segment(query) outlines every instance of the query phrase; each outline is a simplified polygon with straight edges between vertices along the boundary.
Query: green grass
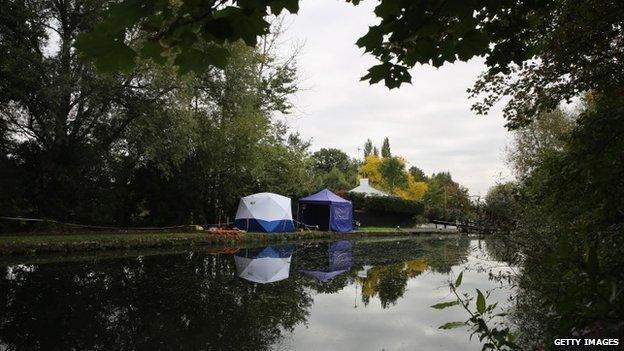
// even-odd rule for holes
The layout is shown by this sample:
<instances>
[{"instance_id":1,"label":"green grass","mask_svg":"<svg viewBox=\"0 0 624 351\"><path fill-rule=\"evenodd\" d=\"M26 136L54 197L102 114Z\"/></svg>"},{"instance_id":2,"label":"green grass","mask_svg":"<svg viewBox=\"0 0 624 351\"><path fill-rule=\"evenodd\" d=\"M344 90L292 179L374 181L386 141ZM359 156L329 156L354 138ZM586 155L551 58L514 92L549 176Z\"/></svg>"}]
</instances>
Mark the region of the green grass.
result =
<instances>
[{"instance_id":1,"label":"green grass","mask_svg":"<svg viewBox=\"0 0 624 351\"><path fill-rule=\"evenodd\" d=\"M396 227L376 227L373 226L369 227L361 227L356 231L365 233L374 232L380 233L393 232L397 232L397 231Z\"/></svg>"}]
</instances>

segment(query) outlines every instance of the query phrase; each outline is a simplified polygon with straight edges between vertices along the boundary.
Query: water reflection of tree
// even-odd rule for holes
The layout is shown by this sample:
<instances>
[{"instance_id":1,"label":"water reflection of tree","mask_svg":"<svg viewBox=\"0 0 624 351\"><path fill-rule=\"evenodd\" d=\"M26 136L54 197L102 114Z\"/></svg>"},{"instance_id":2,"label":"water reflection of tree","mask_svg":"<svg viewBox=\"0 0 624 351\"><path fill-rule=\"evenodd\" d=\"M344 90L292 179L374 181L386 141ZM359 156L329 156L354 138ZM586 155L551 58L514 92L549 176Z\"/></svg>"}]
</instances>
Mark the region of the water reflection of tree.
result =
<instances>
[{"instance_id":1,"label":"water reflection of tree","mask_svg":"<svg viewBox=\"0 0 624 351\"><path fill-rule=\"evenodd\" d=\"M282 338L283 333L306 321L312 301L310 292L333 293L358 280L356 272L366 265L373 266L366 281L361 281L364 300L378 295L384 309L397 302L404 294L408 280L426 270L445 271L464 260L468 252L468 240L406 240L374 242L354 242L351 269L324 283L296 272L302 269L327 266L327 254L324 248L314 251L299 247L293 257L290 278L270 284L255 284L239 278L232 255L213 255L198 253L163 255L76 262L50 263L31 266L13 266L0 275L0 345L6 344L9 350L170 349L190 350L201 349L268 349Z\"/></svg>"},{"instance_id":2,"label":"water reflection of tree","mask_svg":"<svg viewBox=\"0 0 624 351\"><path fill-rule=\"evenodd\" d=\"M366 306L372 297L378 296L383 308L393 305L404 295L408 280L417 276L428 269L434 272L447 273L451 271L451 267L463 263L469 252L469 241L466 237L453 240L445 240L432 238L428 240L388 242L380 244L375 248L375 252L385 252L382 262L393 260L398 263L373 266L364 278L355 278L362 287L362 300ZM374 257L368 257L368 263L376 264Z\"/></svg>"},{"instance_id":3,"label":"water reflection of tree","mask_svg":"<svg viewBox=\"0 0 624 351\"><path fill-rule=\"evenodd\" d=\"M120 349L267 349L280 338L282 331L291 329L306 320L311 299L298 279L290 279L267 285L253 284L238 278L232 257L189 254L102 261L94 263L42 265L33 270L17 268L0 280L0 341L15 350Z\"/></svg>"},{"instance_id":4,"label":"water reflection of tree","mask_svg":"<svg viewBox=\"0 0 624 351\"><path fill-rule=\"evenodd\" d=\"M408 279L413 278L419 275L427 269L427 263L425 259L418 259L391 265L372 267L367 273L366 277L358 277L357 280L362 287L362 300L366 306L370 302L370 298L378 295L383 308L388 308L391 304L395 304L397 300L403 296L406 288Z\"/></svg>"}]
</instances>

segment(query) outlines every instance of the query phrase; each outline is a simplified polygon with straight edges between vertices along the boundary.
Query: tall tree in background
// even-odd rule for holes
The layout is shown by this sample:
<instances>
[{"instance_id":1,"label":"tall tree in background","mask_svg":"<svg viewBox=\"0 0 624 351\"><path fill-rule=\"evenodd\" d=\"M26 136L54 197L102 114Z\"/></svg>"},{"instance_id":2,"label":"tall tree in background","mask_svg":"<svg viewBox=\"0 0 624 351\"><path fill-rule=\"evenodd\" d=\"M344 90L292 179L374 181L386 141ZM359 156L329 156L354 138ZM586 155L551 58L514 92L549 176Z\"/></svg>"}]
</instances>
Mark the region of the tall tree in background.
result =
<instances>
[{"instance_id":1,"label":"tall tree in background","mask_svg":"<svg viewBox=\"0 0 624 351\"><path fill-rule=\"evenodd\" d=\"M399 189L407 187L408 178L407 173L405 167L405 161L398 157L390 157L386 158L382 158L381 164L379 166L379 170L381 174L383 181L382 186L383 188L393 192L397 189Z\"/></svg>"},{"instance_id":2,"label":"tall tree in background","mask_svg":"<svg viewBox=\"0 0 624 351\"><path fill-rule=\"evenodd\" d=\"M371 140L369 139L368 138L364 145L364 158L368 157L369 156L373 153L373 145Z\"/></svg>"},{"instance_id":3,"label":"tall tree in background","mask_svg":"<svg viewBox=\"0 0 624 351\"><path fill-rule=\"evenodd\" d=\"M450 172L435 173L429 178L428 189L424 196L426 215L430 220L435 219L440 219L452 221L458 220L462 221L470 219L475 215L472 211L468 190L452 179Z\"/></svg>"},{"instance_id":4,"label":"tall tree in background","mask_svg":"<svg viewBox=\"0 0 624 351\"><path fill-rule=\"evenodd\" d=\"M416 166L411 166L409 169L410 176L411 175L414 179L414 180L418 182L422 182L427 181L427 177L423 170L419 168Z\"/></svg>"},{"instance_id":5,"label":"tall tree in background","mask_svg":"<svg viewBox=\"0 0 624 351\"><path fill-rule=\"evenodd\" d=\"M385 137L381 148L381 155L383 158L387 158L391 157L391 153L389 140L388 137Z\"/></svg>"},{"instance_id":6,"label":"tall tree in background","mask_svg":"<svg viewBox=\"0 0 624 351\"><path fill-rule=\"evenodd\" d=\"M311 155L312 167L313 171L320 173L331 171L334 168L346 173L353 171L355 165L348 155L339 149L331 148L321 148L320 150L315 152Z\"/></svg>"},{"instance_id":7,"label":"tall tree in background","mask_svg":"<svg viewBox=\"0 0 624 351\"><path fill-rule=\"evenodd\" d=\"M372 155L376 157L379 157L379 152L376 146L372 148L374 149L373 150Z\"/></svg>"},{"instance_id":8,"label":"tall tree in background","mask_svg":"<svg viewBox=\"0 0 624 351\"><path fill-rule=\"evenodd\" d=\"M326 187L334 191L351 189L356 186L358 165L356 161L351 159L346 153L338 149L329 149L323 148L312 154L310 158L312 170L313 174L321 181L321 187Z\"/></svg>"},{"instance_id":9,"label":"tall tree in background","mask_svg":"<svg viewBox=\"0 0 624 351\"><path fill-rule=\"evenodd\" d=\"M513 132L513 138L512 143L507 151L507 158L509 163L513 168L515 174L519 179L523 179L531 174L549 154L561 152L565 149L570 135L574 127L575 121L575 116L561 109L557 109L553 111L541 113L534 123L518 129Z\"/></svg>"}]
</instances>

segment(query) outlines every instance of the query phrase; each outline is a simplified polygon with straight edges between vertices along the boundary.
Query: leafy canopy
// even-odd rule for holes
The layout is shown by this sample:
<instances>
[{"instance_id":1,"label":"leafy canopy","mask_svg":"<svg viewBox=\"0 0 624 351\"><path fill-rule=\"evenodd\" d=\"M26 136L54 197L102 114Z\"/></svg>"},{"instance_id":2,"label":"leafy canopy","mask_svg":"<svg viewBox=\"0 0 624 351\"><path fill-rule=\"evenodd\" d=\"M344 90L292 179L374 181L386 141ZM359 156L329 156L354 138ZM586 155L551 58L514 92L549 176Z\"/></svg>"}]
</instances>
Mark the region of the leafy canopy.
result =
<instances>
[{"instance_id":1,"label":"leafy canopy","mask_svg":"<svg viewBox=\"0 0 624 351\"><path fill-rule=\"evenodd\" d=\"M366 52L376 57L378 61L361 79L373 83L382 82L391 89L413 81L409 69L421 63L439 67L447 62L466 61L475 57L484 57L488 69L470 92L471 96L480 100L473 105L473 110L482 115L505 96L512 96L505 109L509 129L514 129L530 123L538 112L552 110L563 100L568 100L590 90L619 94L624 80L624 51L621 43L624 38L624 2L595 0L562 0L558 1L512 0L381 0L373 11L380 21L355 43ZM148 58L158 62L173 61L182 72L203 71L212 66L223 67L229 54L222 44L241 40L254 47L258 36L268 33L270 25L265 19L270 15L278 15L284 11L297 14L300 0L212 0L208 1L122 0L109 6L100 23L90 33L79 35L76 45L83 55L94 59L99 70L130 72L139 58ZM141 42L130 46L128 38L140 36ZM347 0L356 6L361 0Z\"/></svg>"},{"instance_id":2,"label":"leafy canopy","mask_svg":"<svg viewBox=\"0 0 624 351\"><path fill-rule=\"evenodd\" d=\"M110 4L101 22L96 25L93 31L79 36L75 45L84 55L95 59L95 65L102 71L108 72L112 71L131 72L136 63L135 57L148 58L162 64L171 58L183 74L190 71L201 72L212 66L224 69L229 54L223 44L241 40L250 46L256 46L258 37L269 33L270 23L265 19L269 14L278 15L284 10L294 13L298 12L298 0L282 0L192 1L178 2L163 0L126 0L116 3ZM138 29L142 40L140 44L131 46L126 39L134 33Z\"/></svg>"}]
</instances>

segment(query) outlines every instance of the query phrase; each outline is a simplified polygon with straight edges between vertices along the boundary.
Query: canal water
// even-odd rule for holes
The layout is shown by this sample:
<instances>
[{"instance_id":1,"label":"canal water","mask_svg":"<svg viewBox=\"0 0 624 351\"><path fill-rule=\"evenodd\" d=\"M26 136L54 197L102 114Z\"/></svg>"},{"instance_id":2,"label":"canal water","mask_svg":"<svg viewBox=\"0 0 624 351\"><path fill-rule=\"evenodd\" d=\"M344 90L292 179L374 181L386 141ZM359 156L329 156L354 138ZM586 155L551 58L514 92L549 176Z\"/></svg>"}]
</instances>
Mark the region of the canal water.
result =
<instances>
[{"instance_id":1,"label":"canal water","mask_svg":"<svg viewBox=\"0 0 624 351\"><path fill-rule=\"evenodd\" d=\"M34 256L0 261L0 350L481 350L481 345L475 336L469 341L469 329L442 330L437 327L447 322L468 320L468 313L457 306L441 310L430 308L437 303L453 300L447 283L464 271L460 290L474 295L476 288L490 292L488 303L498 302L501 309L509 308L511 288L505 278L512 270L496 257L486 242L466 237L428 237L424 238L388 238L243 248L230 247L218 249L199 248L179 252L159 251L107 253L76 256Z\"/></svg>"}]
</instances>

